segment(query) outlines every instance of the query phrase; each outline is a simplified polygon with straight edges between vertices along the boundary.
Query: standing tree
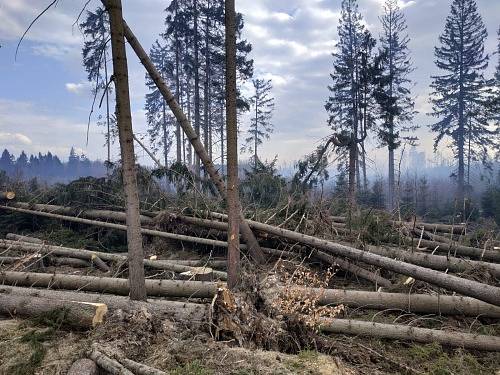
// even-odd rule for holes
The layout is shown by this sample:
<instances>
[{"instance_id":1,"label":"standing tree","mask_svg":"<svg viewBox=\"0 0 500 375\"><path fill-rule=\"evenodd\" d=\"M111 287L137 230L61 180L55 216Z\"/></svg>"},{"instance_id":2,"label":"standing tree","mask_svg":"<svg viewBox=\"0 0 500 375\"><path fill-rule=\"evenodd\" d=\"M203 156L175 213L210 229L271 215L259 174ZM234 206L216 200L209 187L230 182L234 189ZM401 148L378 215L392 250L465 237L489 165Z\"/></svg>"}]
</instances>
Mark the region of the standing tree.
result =
<instances>
[{"instance_id":1,"label":"standing tree","mask_svg":"<svg viewBox=\"0 0 500 375\"><path fill-rule=\"evenodd\" d=\"M457 180L457 199L462 203L464 199L465 183L465 150L466 144L470 145L470 158L474 161L479 160L488 165L488 151L498 146L498 129L490 129L488 122L488 117L485 110L488 100L485 80L483 73L488 64L488 57L484 52L484 43L487 36L487 32L474 0L454 0L451 6L451 11L446 20L444 33L439 38L441 46L435 48L436 64L438 68L445 71L442 76L433 76L431 100L433 108L432 116L439 118L438 122L430 126L433 132L437 133L434 145L435 150L445 137L450 137L452 142L451 146L455 157L458 163Z\"/></svg>"},{"instance_id":2,"label":"standing tree","mask_svg":"<svg viewBox=\"0 0 500 375\"><path fill-rule=\"evenodd\" d=\"M146 96L146 102L145 106L147 122L149 127L148 132L152 143L155 149L162 147L163 149L164 167L168 167L168 156L172 142L172 135L170 131L170 127L175 126L176 122L170 113L167 114L167 105L161 93L152 79L146 73L146 84L150 91ZM156 40L150 51L150 57L163 79L172 78L174 66L170 62L167 49Z\"/></svg>"},{"instance_id":3,"label":"standing tree","mask_svg":"<svg viewBox=\"0 0 500 375\"><path fill-rule=\"evenodd\" d=\"M228 170L227 193L228 217L228 288L235 288L239 282L240 253L239 242L240 209L238 187L238 158L237 135L237 114L236 63L236 25L235 0L225 0L225 21L226 81L226 122L227 144L227 164Z\"/></svg>"},{"instance_id":4,"label":"standing tree","mask_svg":"<svg viewBox=\"0 0 500 375\"><path fill-rule=\"evenodd\" d=\"M334 71L331 75L333 83L328 87L331 93L325 106L329 116L329 123L336 134L328 141L334 143L344 155L348 150L348 187L349 207L350 213L356 208L356 176L358 156L358 145L363 142L367 135L366 130L363 126L362 109L362 86L360 74L363 64L363 54L366 50L363 46L363 42L367 39L365 27L362 22L362 17L358 10L356 0L343 0L338 30L339 38L337 45L337 52L333 53L334 61Z\"/></svg>"},{"instance_id":5,"label":"standing tree","mask_svg":"<svg viewBox=\"0 0 500 375\"><path fill-rule=\"evenodd\" d=\"M380 18L383 30L380 40L380 44L378 60L378 67L377 88L375 92L375 97L378 103L382 122L378 130L378 137L381 145L387 147L389 156L388 165L388 206L392 211L394 207L395 191L395 151L401 144L401 131L417 130L415 126L408 126L414 115L414 101L411 95L410 88L411 82L408 76L413 70L409 56L407 28L405 18L398 5L398 0L386 0L384 7L384 13Z\"/></svg>"},{"instance_id":6,"label":"standing tree","mask_svg":"<svg viewBox=\"0 0 500 375\"><path fill-rule=\"evenodd\" d=\"M259 159L258 156L258 146L262 144L264 139L269 139L270 135L273 131L273 126L271 123L272 114L274 109L274 98L271 96L272 84L271 80L255 79L252 81L255 92L254 95L250 98L254 111L250 127L248 130L248 136L245 140L246 144L244 147L249 152L253 154L254 167L257 168Z\"/></svg>"},{"instance_id":7,"label":"standing tree","mask_svg":"<svg viewBox=\"0 0 500 375\"><path fill-rule=\"evenodd\" d=\"M146 300L146 292L143 261L144 257L142 241L139 200L136 170L130 101L127 59L125 45L121 0L106 0L106 7L110 18L113 64L116 89L116 103L118 127L122 161L122 173L127 207L126 212L130 293L130 298L134 300Z\"/></svg>"},{"instance_id":8,"label":"standing tree","mask_svg":"<svg viewBox=\"0 0 500 375\"><path fill-rule=\"evenodd\" d=\"M107 61L109 54L109 41L110 37L108 13L102 7L98 7L95 12L87 11L87 18L80 26L86 39L84 45L82 52L83 58L83 64L88 74L88 80L95 85L93 89L96 98L100 91L105 90L106 112L106 121L107 131L106 135L107 155L108 169L111 161L111 132L112 120L110 115L109 94L110 90Z\"/></svg>"}]
</instances>

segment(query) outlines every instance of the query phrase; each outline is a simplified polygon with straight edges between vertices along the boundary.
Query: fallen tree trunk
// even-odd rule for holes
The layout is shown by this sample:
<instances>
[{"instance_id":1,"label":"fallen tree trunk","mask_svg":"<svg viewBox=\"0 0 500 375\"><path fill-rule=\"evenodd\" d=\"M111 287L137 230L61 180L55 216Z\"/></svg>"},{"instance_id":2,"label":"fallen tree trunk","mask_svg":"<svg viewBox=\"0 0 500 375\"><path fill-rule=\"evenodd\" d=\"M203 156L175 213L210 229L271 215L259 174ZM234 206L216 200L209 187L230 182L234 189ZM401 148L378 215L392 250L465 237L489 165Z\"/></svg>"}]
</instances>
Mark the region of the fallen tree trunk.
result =
<instances>
[{"instance_id":1,"label":"fallen tree trunk","mask_svg":"<svg viewBox=\"0 0 500 375\"><path fill-rule=\"evenodd\" d=\"M500 265L492 263L462 259L453 257L428 254L415 251L390 248L377 247L369 245L365 247L369 252L383 256L393 258L409 263L441 271L448 270L454 272L464 272L474 270L485 270L495 277L500 277Z\"/></svg>"},{"instance_id":2,"label":"fallen tree trunk","mask_svg":"<svg viewBox=\"0 0 500 375\"><path fill-rule=\"evenodd\" d=\"M321 319L319 330L323 332L355 335L382 338L430 343L436 342L444 346L459 347L470 349L488 351L500 351L500 337L457 332L448 332L441 330L423 328L392 324L387 324L347 319Z\"/></svg>"},{"instance_id":3,"label":"fallen tree trunk","mask_svg":"<svg viewBox=\"0 0 500 375\"><path fill-rule=\"evenodd\" d=\"M305 298L310 297L316 300L320 305L338 305L342 304L351 307L364 309L383 310L390 310L395 309L413 313L418 313L452 315L460 315L476 317L479 316L483 317L500 318L500 307L495 306L469 297L442 295L395 293L363 291L339 289L307 288L297 287L292 290L303 294Z\"/></svg>"},{"instance_id":4,"label":"fallen tree trunk","mask_svg":"<svg viewBox=\"0 0 500 375\"><path fill-rule=\"evenodd\" d=\"M89 293L78 291L72 291L45 289L40 289L11 286L0 286L0 293L18 295L30 297L37 297L54 300L61 300L83 302L102 303L108 306L109 310L138 311L144 309L153 315L162 319L172 319L180 320L192 323L206 322L209 313L209 309L208 305L188 302L173 301L169 301L162 299L149 299L146 301L137 301L131 300L127 297L108 294L103 294Z\"/></svg>"},{"instance_id":5,"label":"fallen tree trunk","mask_svg":"<svg viewBox=\"0 0 500 375\"><path fill-rule=\"evenodd\" d=\"M97 349L95 344L94 344L91 352L90 357L99 367L103 369L108 373L114 375L134 375L134 373L130 371L117 361L107 356Z\"/></svg>"},{"instance_id":6,"label":"fallen tree trunk","mask_svg":"<svg viewBox=\"0 0 500 375\"><path fill-rule=\"evenodd\" d=\"M107 313L107 306L102 303L95 303L57 300L37 297L0 293L0 313L10 316L35 317L49 314L56 310L64 311L65 315L64 322L73 326L81 328L91 328L103 323Z\"/></svg>"},{"instance_id":7,"label":"fallen tree trunk","mask_svg":"<svg viewBox=\"0 0 500 375\"><path fill-rule=\"evenodd\" d=\"M23 272L4 271L0 273L0 282L8 285L17 286L42 287L49 287L55 289L63 289L89 291L122 295L128 295L130 290L128 280L117 278L87 276L60 274L54 274ZM146 282L146 288L148 296L190 297L195 298L210 298L214 296L219 284L212 282L163 280L149 279Z\"/></svg>"},{"instance_id":8,"label":"fallen tree trunk","mask_svg":"<svg viewBox=\"0 0 500 375\"><path fill-rule=\"evenodd\" d=\"M45 245L31 244L19 242L15 242L6 240L0 240L0 248L8 248L13 250L28 251L36 251L41 253L67 256L91 261L95 259L95 257L109 261L118 262L127 262L127 256L115 254L79 249L68 248L59 246ZM192 271L196 268L194 267L178 264L171 261L144 259L144 266L152 268L180 272ZM213 271L215 277L223 280L227 279L227 273L220 271Z\"/></svg>"},{"instance_id":9,"label":"fallen tree trunk","mask_svg":"<svg viewBox=\"0 0 500 375\"><path fill-rule=\"evenodd\" d=\"M68 371L66 375L98 375L98 369L96 363L92 360L88 358L83 358L85 359L79 359L74 362Z\"/></svg>"},{"instance_id":10,"label":"fallen tree trunk","mask_svg":"<svg viewBox=\"0 0 500 375\"><path fill-rule=\"evenodd\" d=\"M466 228L466 224L456 224L452 225L446 224L436 224L417 222L392 221L393 225L403 226L410 229L415 227L418 228L423 228L428 231L434 231L447 233L460 234L465 234Z\"/></svg>"},{"instance_id":11,"label":"fallen tree trunk","mask_svg":"<svg viewBox=\"0 0 500 375\"><path fill-rule=\"evenodd\" d=\"M500 262L500 252L492 250L485 250L466 246L457 244L453 244L431 241L424 239L415 239L407 236L407 240L411 240L414 245L419 244L419 249L422 249L422 247L426 247L429 251L446 252L450 254L454 254L491 261Z\"/></svg>"},{"instance_id":12,"label":"fallen tree trunk","mask_svg":"<svg viewBox=\"0 0 500 375\"><path fill-rule=\"evenodd\" d=\"M84 268L91 267L91 263L85 260L76 258L64 257L49 257L48 260L51 265L58 266L68 266L76 268Z\"/></svg>"},{"instance_id":13,"label":"fallen tree trunk","mask_svg":"<svg viewBox=\"0 0 500 375\"><path fill-rule=\"evenodd\" d=\"M133 371L134 374L139 375L167 375L167 373L163 371L157 369L141 363L136 362L127 358L119 356L115 356L116 359L129 370Z\"/></svg>"},{"instance_id":14,"label":"fallen tree trunk","mask_svg":"<svg viewBox=\"0 0 500 375\"><path fill-rule=\"evenodd\" d=\"M359 277L372 282L376 285L387 287L392 286L391 281L386 279L381 276L369 271L338 257L334 257L330 255L320 251L315 250L312 252L312 256L324 262L328 263L332 265L338 265L342 269L351 273Z\"/></svg>"},{"instance_id":15,"label":"fallen tree trunk","mask_svg":"<svg viewBox=\"0 0 500 375\"><path fill-rule=\"evenodd\" d=\"M37 238L21 235L16 234L12 233L8 233L6 236L6 239L15 241L26 242L31 243L42 244L45 242L42 240Z\"/></svg>"},{"instance_id":16,"label":"fallen tree trunk","mask_svg":"<svg viewBox=\"0 0 500 375\"><path fill-rule=\"evenodd\" d=\"M440 287L496 305L500 307L500 288L451 275L419 266L403 262L347 246L335 243L292 231L249 220L248 222L253 229L259 230L277 236L281 237L328 252L334 255L348 258L357 262L365 263L418 279Z\"/></svg>"},{"instance_id":17,"label":"fallen tree trunk","mask_svg":"<svg viewBox=\"0 0 500 375\"><path fill-rule=\"evenodd\" d=\"M34 210L51 213L92 219L105 220L112 220L122 222L126 222L126 213L124 212L107 210L83 209L47 204L34 204L23 202L11 202L9 206L23 209ZM140 215L141 224L151 225L154 224L154 220L148 216Z\"/></svg>"}]
</instances>

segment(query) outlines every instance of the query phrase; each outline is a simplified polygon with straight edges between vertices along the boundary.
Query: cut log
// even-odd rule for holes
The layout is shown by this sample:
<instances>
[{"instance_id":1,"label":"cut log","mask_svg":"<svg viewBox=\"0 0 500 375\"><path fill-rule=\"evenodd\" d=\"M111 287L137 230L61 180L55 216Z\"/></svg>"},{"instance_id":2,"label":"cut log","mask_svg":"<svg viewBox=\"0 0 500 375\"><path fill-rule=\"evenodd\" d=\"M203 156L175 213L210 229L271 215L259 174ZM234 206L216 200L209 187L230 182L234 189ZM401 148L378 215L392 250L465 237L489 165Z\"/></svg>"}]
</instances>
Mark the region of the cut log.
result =
<instances>
[{"instance_id":1,"label":"cut log","mask_svg":"<svg viewBox=\"0 0 500 375\"><path fill-rule=\"evenodd\" d=\"M431 241L423 239L412 239L411 237L407 237L407 239L415 244L419 243L419 248L421 249L425 247L429 251L436 251L441 253L445 252L453 255L454 254L491 261L500 262L500 252L493 250L485 250L477 248L456 244L443 243L439 242Z\"/></svg>"},{"instance_id":2,"label":"cut log","mask_svg":"<svg viewBox=\"0 0 500 375\"><path fill-rule=\"evenodd\" d=\"M209 315L209 306L205 304L201 304L188 302L172 301L161 299L149 299L145 302L131 300L127 297L108 294L103 294L89 293L78 291L72 291L43 289L27 288L6 285L0 286L0 293L11 294L49 299L83 302L101 303L106 304L110 310L121 310L129 312L144 310L161 319L172 319L192 323L202 323L206 322Z\"/></svg>"},{"instance_id":3,"label":"cut log","mask_svg":"<svg viewBox=\"0 0 500 375\"><path fill-rule=\"evenodd\" d=\"M76 258L64 257L49 257L48 260L51 265L58 266L68 266L76 268L84 268L91 267L91 263L85 260Z\"/></svg>"},{"instance_id":4,"label":"cut log","mask_svg":"<svg viewBox=\"0 0 500 375\"><path fill-rule=\"evenodd\" d=\"M355 261L368 264L418 279L440 287L496 305L500 307L500 288L493 286L462 278L426 268L403 262L343 245L296 232L253 221L247 220L252 228L258 230L280 237L286 238L290 240L322 250L337 256L345 257Z\"/></svg>"},{"instance_id":5,"label":"cut log","mask_svg":"<svg viewBox=\"0 0 500 375\"><path fill-rule=\"evenodd\" d=\"M3 200L12 200L16 197L16 193L12 191L1 191L0 194L0 199Z\"/></svg>"},{"instance_id":6,"label":"cut log","mask_svg":"<svg viewBox=\"0 0 500 375\"><path fill-rule=\"evenodd\" d=\"M297 287L292 290L303 293L304 297L310 297L316 299L320 305L338 305L343 304L351 307L364 309L383 310L395 309L413 313L418 313L452 315L463 315L463 316L500 318L500 307L495 306L469 297L442 295L395 293L350 290L338 289L306 288Z\"/></svg>"},{"instance_id":7,"label":"cut log","mask_svg":"<svg viewBox=\"0 0 500 375\"><path fill-rule=\"evenodd\" d=\"M443 224L435 224L418 222L414 223L412 222L396 221L392 221L393 224L399 226L403 226L407 228L412 228L416 227L419 228L423 228L428 231L435 232L433 231L448 233L461 234L465 234L466 228L466 224L457 224L453 225Z\"/></svg>"},{"instance_id":8,"label":"cut log","mask_svg":"<svg viewBox=\"0 0 500 375\"><path fill-rule=\"evenodd\" d=\"M67 373L67 375L98 375L98 368L96 364L93 360L86 358L82 359L80 359L74 362L70 368Z\"/></svg>"},{"instance_id":9,"label":"cut log","mask_svg":"<svg viewBox=\"0 0 500 375\"><path fill-rule=\"evenodd\" d=\"M101 368L110 374L115 375L134 375L134 373L130 371L117 361L107 356L100 351L96 349L93 344L93 348L90 354L90 358Z\"/></svg>"},{"instance_id":10,"label":"cut log","mask_svg":"<svg viewBox=\"0 0 500 375\"><path fill-rule=\"evenodd\" d=\"M15 241L26 242L30 243L43 244L44 242L43 240L36 238L28 236L20 235L12 233L8 233L6 236L6 239Z\"/></svg>"},{"instance_id":11,"label":"cut log","mask_svg":"<svg viewBox=\"0 0 500 375\"><path fill-rule=\"evenodd\" d=\"M64 289L90 291L122 295L129 295L129 286L128 279L60 274L54 274L23 272L4 271L0 273L0 281L7 285L19 286L42 287L49 287L55 289ZM145 282L148 296L190 297L195 298L212 298L215 294L219 285L213 282L185 281L163 280L149 279Z\"/></svg>"},{"instance_id":12,"label":"cut log","mask_svg":"<svg viewBox=\"0 0 500 375\"><path fill-rule=\"evenodd\" d=\"M97 257L106 261L121 262L127 262L127 256L109 253L99 252L81 249L76 249L58 246L31 244L6 240L0 240L0 248L8 248L12 250L27 251L35 251L47 254L51 254L82 259L91 261ZM144 265L151 268L166 270L177 272L184 272L193 270L195 267L178 264L168 261L144 259ZM220 271L213 271L214 276L222 280L227 279L227 273Z\"/></svg>"},{"instance_id":13,"label":"cut log","mask_svg":"<svg viewBox=\"0 0 500 375\"><path fill-rule=\"evenodd\" d=\"M66 315L65 323L81 328L91 328L103 323L107 313L107 306L102 303L81 302L56 300L37 297L0 293L0 313L8 316L37 317L49 314L56 310L61 310L65 311Z\"/></svg>"},{"instance_id":14,"label":"cut log","mask_svg":"<svg viewBox=\"0 0 500 375\"><path fill-rule=\"evenodd\" d=\"M386 248L367 245L365 248L372 253L400 260L409 263L441 271L448 270L454 272L465 272L473 270L486 270L493 276L500 277L500 264L462 259L449 256L444 256L428 254L415 251L390 248Z\"/></svg>"},{"instance_id":15,"label":"cut log","mask_svg":"<svg viewBox=\"0 0 500 375\"><path fill-rule=\"evenodd\" d=\"M183 272L179 275L181 280L207 281L213 281L214 277L213 276L213 271L211 268L205 267L195 267L194 269L189 271Z\"/></svg>"},{"instance_id":16,"label":"cut log","mask_svg":"<svg viewBox=\"0 0 500 375\"><path fill-rule=\"evenodd\" d=\"M400 340L413 341L424 343L431 343L436 342L444 346L459 347L476 350L491 351L500 351L500 337L457 332L448 332L441 330L422 328L393 324L387 324L347 319L321 319L320 331L330 333L335 333Z\"/></svg>"}]
</instances>

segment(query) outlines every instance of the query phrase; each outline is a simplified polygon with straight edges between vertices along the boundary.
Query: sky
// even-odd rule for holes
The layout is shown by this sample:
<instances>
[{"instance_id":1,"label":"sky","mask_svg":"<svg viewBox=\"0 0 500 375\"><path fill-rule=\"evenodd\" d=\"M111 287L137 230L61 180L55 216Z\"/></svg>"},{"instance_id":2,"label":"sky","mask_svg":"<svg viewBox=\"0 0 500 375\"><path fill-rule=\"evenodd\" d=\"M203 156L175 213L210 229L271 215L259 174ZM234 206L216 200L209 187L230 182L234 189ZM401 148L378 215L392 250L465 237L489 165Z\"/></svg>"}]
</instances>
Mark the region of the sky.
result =
<instances>
[{"instance_id":1,"label":"sky","mask_svg":"<svg viewBox=\"0 0 500 375\"><path fill-rule=\"evenodd\" d=\"M92 101L91 88L81 63L82 34L74 24L85 1L59 0L57 7L50 9L30 30L15 59L15 50L20 37L29 23L50 1L46 0L0 0L0 148L7 148L17 155L24 149L27 153L52 152L66 158L71 147L93 159L105 159L106 153L103 128L96 126L97 114L92 117L87 145L87 124ZM324 137L330 134L324 105L327 98L332 68L332 53L335 47L341 0L236 0L236 8L244 15L245 23L244 36L253 46L252 56L257 77L272 79L276 104L273 118L274 132L269 140L261 148L261 159L272 159L277 155L281 165L289 165L316 148ZM411 75L418 114L414 122L422 127L416 133L419 139L419 149L427 152L427 160L432 157L433 136L426 127L434 120L426 115L430 110L428 99L430 76L439 72L435 69L433 52L449 11L451 0L399 0L407 19L411 55L415 70ZM128 0L124 2L124 17L144 47L148 49L162 30L164 18L163 10L169 4L169 0ZM146 122L144 109L145 84L145 72L132 51L128 48L130 83L134 131L140 135L146 133ZM500 0L476 0L489 34L485 50L490 54L496 50L496 31L500 24ZM376 38L380 32L379 17L382 11L383 0L359 0L359 9L366 25ZM385 151L377 148L376 140L369 139L370 154L369 169L378 174L385 161ZM151 164L148 156L135 146L140 163ZM490 76L499 58L493 55L487 72ZM92 0L87 8L95 9L101 2ZM119 151L116 143L113 148L114 159L118 158ZM245 130L248 121L244 118L240 129Z\"/></svg>"}]
</instances>

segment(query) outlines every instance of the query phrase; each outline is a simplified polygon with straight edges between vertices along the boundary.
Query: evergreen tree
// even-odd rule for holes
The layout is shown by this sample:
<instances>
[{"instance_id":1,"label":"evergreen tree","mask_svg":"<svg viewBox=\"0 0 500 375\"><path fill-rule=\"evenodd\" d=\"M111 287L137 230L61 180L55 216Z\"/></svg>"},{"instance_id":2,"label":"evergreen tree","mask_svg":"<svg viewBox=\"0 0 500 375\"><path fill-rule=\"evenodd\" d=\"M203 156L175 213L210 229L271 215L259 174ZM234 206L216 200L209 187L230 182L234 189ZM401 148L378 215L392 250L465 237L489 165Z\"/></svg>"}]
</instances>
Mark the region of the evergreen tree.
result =
<instances>
[{"instance_id":1,"label":"evergreen tree","mask_svg":"<svg viewBox=\"0 0 500 375\"><path fill-rule=\"evenodd\" d=\"M79 25L85 37L84 45L82 51L84 67L88 74L88 80L94 84L93 92L96 98L101 91L105 89L106 121L106 129L107 160L110 164L111 152L111 140L113 123L110 113L110 105L109 96L110 90L108 68L108 60L110 44L109 17L107 12L103 7L99 7L93 12L88 10L86 20Z\"/></svg>"},{"instance_id":2,"label":"evergreen tree","mask_svg":"<svg viewBox=\"0 0 500 375\"><path fill-rule=\"evenodd\" d=\"M0 158L0 169L4 171L8 174L10 174L13 170L14 162L14 158L9 152L7 149L4 149Z\"/></svg>"},{"instance_id":3,"label":"evergreen tree","mask_svg":"<svg viewBox=\"0 0 500 375\"><path fill-rule=\"evenodd\" d=\"M375 92L375 97L379 106L380 117L382 121L378 129L378 137L380 144L388 149L388 185L388 205L391 210L394 206L395 190L395 174L394 153L401 143L401 132L416 130L415 126L409 125L414 115L414 102L410 90L411 82L408 76L413 70L409 56L407 28L405 17L398 5L398 0L386 0L384 7L384 13L380 18L383 30L380 39L379 55L377 59L378 70L377 83L377 88Z\"/></svg>"},{"instance_id":4,"label":"evergreen tree","mask_svg":"<svg viewBox=\"0 0 500 375\"><path fill-rule=\"evenodd\" d=\"M244 149L253 155L254 167L257 168L259 159L258 156L258 146L262 144L265 139L269 139L270 135L273 131L273 126L271 123L272 114L274 109L274 99L271 94L272 86L271 80L255 79L252 81L254 89L254 94L250 99L252 103L253 113L250 126L247 132L248 136L245 140L245 144Z\"/></svg>"},{"instance_id":5,"label":"evergreen tree","mask_svg":"<svg viewBox=\"0 0 500 375\"><path fill-rule=\"evenodd\" d=\"M16 161L16 168L19 172L24 173L26 173L28 168L28 158L26 154L23 150Z\"/></svg>"},{"instance_id":6,"label":"evergreen tree","mask_svg":"<svg viewBox=\"0 0 500 375\"><path fill-rule=\"evenodd\" d=\"M385 204L384 199L384 183L382 178L377 178L373 183L370 196L370 206L377 209L383 209Z\"/></svg>"},{"instance_id":7,"label":"evergreen tree","mask_svg":"<svg viewBox=\"0 0 500 375\"><path fill-rule=\"evenodd\" d=\"M492 150L499 145L498 135L499 129L490 129L486 110L488 99L486 82L483 73L488 64L488 57L484 52L484 43L487 36L487 32L474 0L453 0L450 14L446 20L445 29L439 40L441 45L435 48L436 65L440 69L445 71L443 75L433 77L431 101L434 110L431 114L440 120L431 126L432 131L437 133L434 144L435 150L445 137L450 137L452 142L452 149L457 162L457 199L463 202L465 189L465 153L468 146L471 161L480 160L483 164L488 165L488 150Z\"/></svg>"},{"instance_id":8,"label":"evergreen tree","mask_svg":"<svg viewBox=\"0 0 500 375\"><path fill-rule=\"evenodd\" d=\"M334 144L338 146L343 155L348 151L349 206L352 211L356 205L356 176L358 156L358 145L363 142L367 135L367 129L363 127L362 106L362 92L363 86L360 73L364 64L366 48L363 44L369 38L362 21L362 16L358 11L357 0L343 0L338 30L337 52L333 53L334 63L334 71L331 76L333 82L329 87L330 95L325 106L329 116L329 123L334 131Z\"/></svg>"},{"instance_id":9,"label":"evergreen tree","mask_svg":"<svg viewBox=\"0 0 500 375\"><path fill-rule=\"evenodd\" d=\"M146 84L150 91L146 96L146 102L145 107L148 126L148 132L151 142L156 150L161 147L163 148L164 165L168 167L168 156L172 142L172 133L169 128L176 126L176 122L173 116L167 108L167 105L161 93L154 82L147 73L146 78ZM150 50L150 57L164 80L172 79L174 72L174 66L171 62L167 48L161 45L157 39Z\"/></svg>"}]
</instances>

